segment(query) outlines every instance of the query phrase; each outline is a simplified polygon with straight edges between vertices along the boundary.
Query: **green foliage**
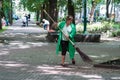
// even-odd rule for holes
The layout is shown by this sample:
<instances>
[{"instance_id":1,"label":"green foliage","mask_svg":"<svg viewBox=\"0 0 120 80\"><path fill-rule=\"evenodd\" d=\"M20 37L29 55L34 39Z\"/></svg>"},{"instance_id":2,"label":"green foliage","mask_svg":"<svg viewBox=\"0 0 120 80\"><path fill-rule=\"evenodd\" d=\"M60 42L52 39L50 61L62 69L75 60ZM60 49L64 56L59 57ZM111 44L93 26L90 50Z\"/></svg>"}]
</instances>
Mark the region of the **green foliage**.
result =
<instances>
[{"instance_id":1,"label":"green foliage","mask_svg":"<svg viewBox=\"0 0 120 80\"><path fill-rule=\"evenodd\" d=\"M114 0L115 3L119 4L120 2L119 0Z\"/></svg>"},{"instance_id":2,"label":"green foliage","mask_svg":"<svg viewBox=\"0 0 120 80\"><path fill-rule=\"evenodd\" d=\"M46 0L21 0L20 3L20 5L23 5L25 9L26 7L29 11L34 12L40 10L40 9L42 5Z\"/></svg>"},{"instance_id":3,"label":"green foliage","mask_svg":"<svg viewBox=\"0 0 120 80\"><path fill-rule=\"evenodd\" d=\"M113 24L106 21L105 22L104 20L103 25L102 31L105 32L108 30L110 30Z\"/></svg>"},{"instance_id":4,"label":"green foliage","mask_svg":"<svg viewBox=\"0 0 120 80\"><path fill-rule=\"evenodd\" d=\"M105 21L104 22L100 23L102 22L92 24L88 24L87 27L87 31L90 33L105 33L109 36L115 37L120 36L120 23L116 23ZM77 25L76 26L77 33L82 33L83 31L83 25L81 24Z\"/></svg>"},{"instance_id":5,"label":"green foliage","mask_svg":"<svg viewBox=\"0 0 120 80\"><path fill-rule=\"evenodd\" d=\"M58 5L57 3L58 7L64 7L67 2L66 0L58 0Z\"/></svg>"},{"instance_id":6,"label":"green foliage","mask_svg":"<svg viewBox=\"0 0 120 80\"><path fill-rule=\"evenodd\" d=\"M114 23L113 26L114 29L120 29L120 23Z\"/></svg>"},{"instance_id":7,"label":"green foliage","mask_svg":"<svg viewBox=\"0 0 120 80\"><path fill-rule=\"evenodd\" d=\"M2 5L3 9L7 9L10 8L8 9L12 8L10 6L10 1L8 0L4 0L3 3L3 7Z\"/></svg>"},{"instance_id":8,"label":"green foliage","mask_svg":"<svg viewBox=\"0 0 120 80\"><path fill-rule=\"evenodd\" d=\"M115 36L120 36L120 23L114 23L112 27L113 27L112 35L110 36L117 37Z\"/></svg>"},{"instance_id":9,"label":"green foliage","mask_svg":"<svg viewBox=\"0 0 120 80\"><path fill-rule=\"evenodd\" d=\"M96 24L89 24L88 27L88 32L91 33L101 33L103 26L103 25L99 23L94 23Z\"/></svg>"},{"instance_id":10,"label":"green foliage","mask_svg":"<svg viewBox=\"0 0 120 80\"><path fill-rule=\"evenodd\" d=\"M8 17L8 13L11 9L10 0L4 0L3 3L3 7L2 5L3 9L3 12L5 17Z\"/></svg>"},{"instance_id":11,"label":"green foliage","mask_svg":"<svg viewBox=\"0 0 120 80\"><path fill-rule=\"evenodd\" d=\"M98 21L102 22L105 21L105 17L103 17L99 16L98 19Z\"/></svg>"},{"instance_id":12,"label":"green foliage","mask_svg":"<svg viewBox=\"0 0 120 80\"><path fill-rule=\"evenodd\" d=\"M113 31L111 36L115 37L120 36L120 29Z\"/></svg>"},{"instance_id":13,"label":"green foliage","mask_svg":"<svg viewBox=\"0 0 120 80\"><path fill-rule=\"evenodd\" d=\"M87 31L90 33L98 33L107 32L107 31L112 29L113 23L110 23L105 21L102 23L100 22L92 24L88 24L87 27ZM76 27L78 32L82 32L83 30L83 26L81 25L77 25L77 27Z\"/></svg>"},{"instance_id":14,"label":"green foliage","mask_svg":"<svg viewBox=\"0 0 120 80\"><path fill-rule=\"evenodd\" d=\"M82 0L77 0L73 3L75 3L75 9L81 9L82 7Z\"/></svg>"}]
</instances>

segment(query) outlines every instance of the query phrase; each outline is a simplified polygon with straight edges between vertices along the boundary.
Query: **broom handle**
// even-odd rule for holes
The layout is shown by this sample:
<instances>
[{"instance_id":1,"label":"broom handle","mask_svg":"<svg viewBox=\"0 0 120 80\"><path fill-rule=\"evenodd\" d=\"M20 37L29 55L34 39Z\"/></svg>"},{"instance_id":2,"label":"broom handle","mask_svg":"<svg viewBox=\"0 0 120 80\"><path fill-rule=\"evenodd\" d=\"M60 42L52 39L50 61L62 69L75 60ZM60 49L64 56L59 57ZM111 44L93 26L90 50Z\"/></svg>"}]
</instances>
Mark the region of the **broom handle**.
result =
<instances>
[{"instance_id":1,"label":"broom handle","mask_svg":"<svg viewBox=\"0 0 120 80\"><path fill-rule=\"evenodd\" d=\"M47 10L43 10L52 21L52 22L56 22L52 19L54 18L50 18L52 17L45 11Z\"/></svg>"},{"instance_id":2,"label":"broom handle","mask_svg":"<svg viewBox=\"0 0 120 80\"><path fill-rule=\"evenodd\" d=\"M52 19L54 18L50 18L52 17L45 11L47 10L43 10L51 20L55 23L56 22ZM68 39L75 48L75 45L68 37ZM65 35L65 33L58 27L61 32Z\"/></svg>"}]
</instances>

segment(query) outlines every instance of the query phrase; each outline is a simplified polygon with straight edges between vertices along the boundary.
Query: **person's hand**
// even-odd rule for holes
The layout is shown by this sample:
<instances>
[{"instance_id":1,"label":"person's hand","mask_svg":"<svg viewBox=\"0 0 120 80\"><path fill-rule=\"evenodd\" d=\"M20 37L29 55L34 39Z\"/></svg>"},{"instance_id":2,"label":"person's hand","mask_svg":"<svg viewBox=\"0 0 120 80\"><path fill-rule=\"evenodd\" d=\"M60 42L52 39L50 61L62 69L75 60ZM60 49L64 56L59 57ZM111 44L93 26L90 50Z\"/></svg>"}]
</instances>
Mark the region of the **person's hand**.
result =
<instances>
[{"instance_id":1,"label":"person's hand","mask_svg":"<svg viewBox=\"0 0 120 80\"><path fill-rule=\"evenodd\" d=\"M66 39L69 40L69 36L67 35L65 35Z\"/></svg>"}]
</instances>

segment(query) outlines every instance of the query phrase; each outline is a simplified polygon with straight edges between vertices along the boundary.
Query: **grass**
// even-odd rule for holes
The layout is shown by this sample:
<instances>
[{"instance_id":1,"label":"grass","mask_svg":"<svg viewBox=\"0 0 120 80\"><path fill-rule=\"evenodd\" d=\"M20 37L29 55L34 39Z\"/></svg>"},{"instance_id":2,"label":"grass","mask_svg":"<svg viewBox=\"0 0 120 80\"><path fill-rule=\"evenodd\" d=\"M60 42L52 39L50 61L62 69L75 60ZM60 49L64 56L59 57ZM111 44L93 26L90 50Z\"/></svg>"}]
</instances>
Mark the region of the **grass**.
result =
<instances>
[{"instance_id":1,"label":"grass","mask_svg":"<svg viewBox=\"0 0 120 80\"><path fill-rule=\"evenodd\" d=\"M4 26L0 31L0 33L1 33L8 29L8 26Z\"/></svg>"}]
</instances>

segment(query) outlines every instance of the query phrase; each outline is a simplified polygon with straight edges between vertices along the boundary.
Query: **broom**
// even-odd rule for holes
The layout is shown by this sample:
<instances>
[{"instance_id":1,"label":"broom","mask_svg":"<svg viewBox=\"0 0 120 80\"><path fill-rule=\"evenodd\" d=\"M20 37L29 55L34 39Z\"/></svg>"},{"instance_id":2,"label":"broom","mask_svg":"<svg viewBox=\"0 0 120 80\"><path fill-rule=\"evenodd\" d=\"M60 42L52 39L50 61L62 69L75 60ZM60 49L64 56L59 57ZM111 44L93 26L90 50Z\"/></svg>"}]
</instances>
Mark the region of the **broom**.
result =
<instances>
[{"instance_id":1,"label":"broom","mask_svg":"<svg viewBox=\"0 0 120 80\"><path fill-rule=\"evenodd\" d=\"M81 57L83 61L88 62L92 62L92 60L88 57L90 56L88 56L84 53L77 47L75 45L69 38L68 39L70 42L74 47ZM51 20L55 23L55 21L50 17L52 16L48 16L50 15L45 11L47 10L43 10ZM65 35L65 33L58 27L61 32Z\"/></svg>"}]
</instances>

